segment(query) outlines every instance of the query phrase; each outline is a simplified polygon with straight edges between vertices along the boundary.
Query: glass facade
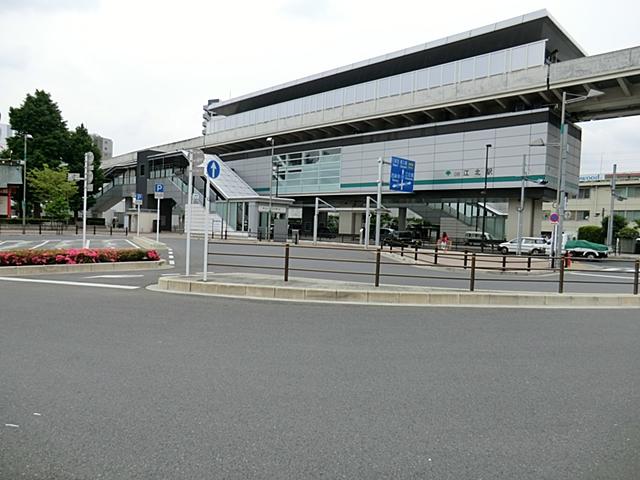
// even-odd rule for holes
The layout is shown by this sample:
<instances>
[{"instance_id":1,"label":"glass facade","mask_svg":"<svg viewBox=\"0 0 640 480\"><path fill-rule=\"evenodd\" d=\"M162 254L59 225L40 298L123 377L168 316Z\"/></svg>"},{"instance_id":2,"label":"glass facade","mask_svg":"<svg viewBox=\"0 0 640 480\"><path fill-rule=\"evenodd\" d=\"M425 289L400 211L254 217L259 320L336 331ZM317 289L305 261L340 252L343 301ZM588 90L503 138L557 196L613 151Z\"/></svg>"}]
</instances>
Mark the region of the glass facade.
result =
<instances>
[{"instance_id":1,"label":"glass facade","mask_svg":"<svg viewBox=\"0 0 640 480\"><path fill-rule=\"evenodd\" d=\"M321 111L344 107L353 104L405 94L473 80L544 65L546 40L536 42L427 68L321 93L225 117L215 117L208 123L207 132L213 133Z\"/></svg>"},{"instance_id":2,"label":"glass facade","mask_svg":"<svg viewBox=\"0 0 640 480\"><path fill-rule=\"evenodd\" d=\"M297 193L309 193L339 191L340 184L341 148L330 148L277 155L272 158L273 166L273 188L278 194Z\"/></svg>"}]
</instances>

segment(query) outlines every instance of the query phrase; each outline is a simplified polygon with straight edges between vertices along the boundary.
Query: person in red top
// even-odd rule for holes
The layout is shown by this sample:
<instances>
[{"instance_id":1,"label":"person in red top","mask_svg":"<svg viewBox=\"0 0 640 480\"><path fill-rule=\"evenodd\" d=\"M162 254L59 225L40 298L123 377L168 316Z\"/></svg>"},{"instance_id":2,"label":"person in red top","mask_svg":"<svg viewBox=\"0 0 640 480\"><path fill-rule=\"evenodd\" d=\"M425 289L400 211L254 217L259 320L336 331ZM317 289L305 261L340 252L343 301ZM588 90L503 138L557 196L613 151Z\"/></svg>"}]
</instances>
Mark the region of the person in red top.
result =
<instances>
[{"instance_id":1,"label":"person in red top","mask_svg":"<svg viewBox=\"0 0 640 480\"><path fill-rule=\"evenodd\" d=\"M443 232L440 239L439 244L439 245L441 249L446 251L448 248L450 240L446 232Z\"/></svg>"}]
</instances>

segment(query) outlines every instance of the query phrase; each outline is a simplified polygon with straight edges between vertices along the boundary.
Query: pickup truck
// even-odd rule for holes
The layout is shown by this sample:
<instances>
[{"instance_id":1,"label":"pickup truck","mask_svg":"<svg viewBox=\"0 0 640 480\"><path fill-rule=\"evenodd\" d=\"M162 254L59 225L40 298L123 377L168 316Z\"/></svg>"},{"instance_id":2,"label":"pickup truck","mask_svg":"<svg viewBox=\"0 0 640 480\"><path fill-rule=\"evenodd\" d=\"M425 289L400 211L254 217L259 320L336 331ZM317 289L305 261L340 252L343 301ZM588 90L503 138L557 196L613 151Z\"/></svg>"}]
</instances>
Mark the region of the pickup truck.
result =
<instances>
[{"instance_id":1,"label":"pickup truck","mask_svg":"<svg viewBox=\"0 0 640 480\"><path fill-rule=\"evenodd\" d=\"M574 257L581 257L589 259L603 258L607 258L609 253L609 248L605 245L591 242L584 240L571 240L566 242L563 249L563 253L569 253Z\"/></svg>"}]
</instances>

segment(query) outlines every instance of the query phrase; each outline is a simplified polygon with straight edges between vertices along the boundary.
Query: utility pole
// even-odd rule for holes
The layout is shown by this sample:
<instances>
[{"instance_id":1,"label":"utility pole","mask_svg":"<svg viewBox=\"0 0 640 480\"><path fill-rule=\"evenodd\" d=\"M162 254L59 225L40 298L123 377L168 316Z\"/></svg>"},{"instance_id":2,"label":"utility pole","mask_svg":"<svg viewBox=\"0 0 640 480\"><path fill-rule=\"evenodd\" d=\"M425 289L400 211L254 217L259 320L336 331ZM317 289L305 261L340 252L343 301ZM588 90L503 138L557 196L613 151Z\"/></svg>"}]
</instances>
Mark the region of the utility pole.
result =
<instances>
[{"instance_id":1,"label":"utility pole","mask_svg":"<svg viewBox=\"0 0 640 480\"><path fill-rule=\"evenodd\" d=\"M607 237L607 245L610 249L614 249L613 229L614 221L614 203L616 196L616 180L617 164L613 164L613 172L611 182L611 187L610 205L608 222Z\"/></svg>"}]
</instances>

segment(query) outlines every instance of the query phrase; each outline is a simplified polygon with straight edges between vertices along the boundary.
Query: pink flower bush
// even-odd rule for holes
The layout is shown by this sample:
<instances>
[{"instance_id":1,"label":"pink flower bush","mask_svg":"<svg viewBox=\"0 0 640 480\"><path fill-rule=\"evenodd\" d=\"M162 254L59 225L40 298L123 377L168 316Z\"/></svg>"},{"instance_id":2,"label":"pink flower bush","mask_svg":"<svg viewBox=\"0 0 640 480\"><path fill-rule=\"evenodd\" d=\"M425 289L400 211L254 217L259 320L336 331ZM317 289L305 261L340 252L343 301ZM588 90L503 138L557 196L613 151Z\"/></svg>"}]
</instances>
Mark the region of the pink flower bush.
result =
<instances>
[{"instance_id":1,"label":"pink flower bush","mask_svg":"<svg viewBox=\"0 0 640 480\"><path fill-rule=\"evenodd\" d=\"M47 251L39 250L19 250L11 252L0 252L0 266L46 265L57 264L104 263L113 262L142 261L155 261L160 259L159 254L154 250L129 249L123 250L118 250L111 248L106 249L83 249L51 250Z\"/></svg>"}]
</instances>

